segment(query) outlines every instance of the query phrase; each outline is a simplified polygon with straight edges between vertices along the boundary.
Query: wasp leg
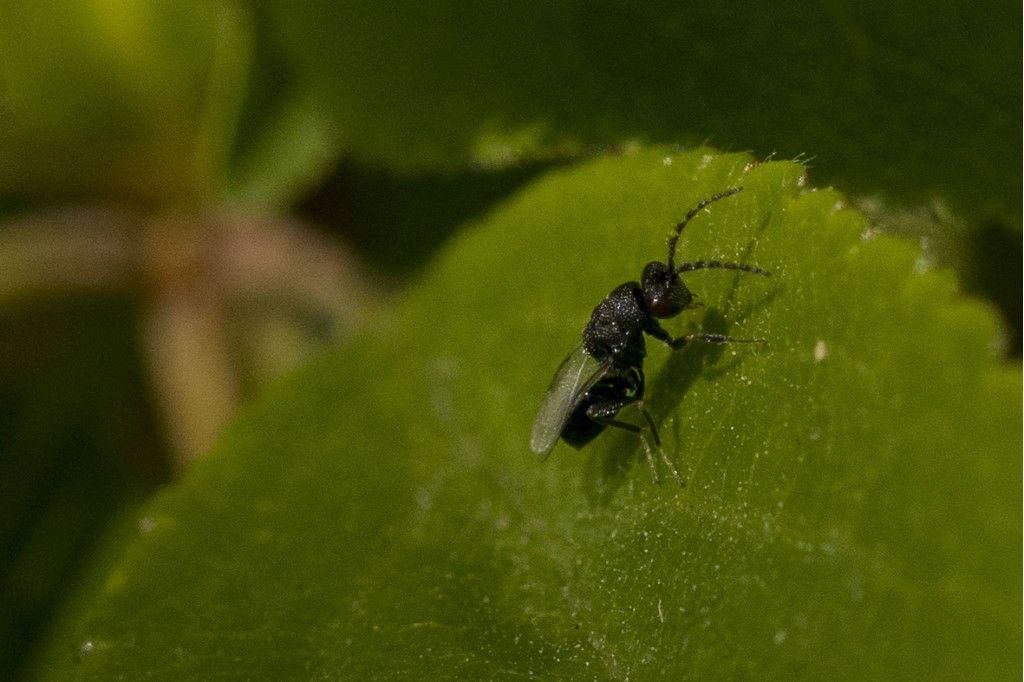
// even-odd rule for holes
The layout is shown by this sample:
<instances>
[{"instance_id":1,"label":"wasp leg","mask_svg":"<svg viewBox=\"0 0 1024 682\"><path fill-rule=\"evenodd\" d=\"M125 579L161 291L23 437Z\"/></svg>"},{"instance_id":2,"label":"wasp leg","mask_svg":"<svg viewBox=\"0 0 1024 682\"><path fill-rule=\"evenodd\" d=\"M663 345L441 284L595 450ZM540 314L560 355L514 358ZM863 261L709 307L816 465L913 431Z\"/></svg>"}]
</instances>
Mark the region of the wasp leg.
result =
<instances>
[{"instance_id":1,"label":"wasp leg","mask_svg":"<svg viewBox=\"0 0 1024 682\"><path fill-rule=\"evenodd\" d=\"M652 481L656 484L660 483L652 449L648 437L643 428L633 424L614 419L618 412L623 408L637 401L635 397L628 399L594 403L587 408L586 414L589 419L607 426L619 428L630 432L637 436L641 441L650 470ZM660 451L660 442L656 430L651 431ZM647 416L648 421L653 428L653 421Z\"/></svg>"},{"instance_id":2,"label":"wasp leg","mask_svg":"<svg viewBox=\"0 0 1024 682\"><path fill-rule=\"evenodd\" d=\"M647 333L670 346L673 350L679 350L692 341L699 341L716 344L735 343L765 343L765 339L740 339L720 334L710 333L693 333L679 337L673 339L669 333L655 321L646 329Z\"/></svg>"},{"instance_id":3,"label":"wasp leg","mask_svg":"<svg viewBox=\"0 0 1024 682\"><path fill-rule=\"evenodd\" d=\"M766 342L765 339L740 339L720 334L702 333L693 333L673 339L669 344L674 350L678 350L684 347L689 341L700 341L717 344L732 343L757 343L762 344Z\"/></svg>"},{"instance_id":4,"label":"wasp leg","mask_svg":"<svg viewBox=\"0 0 1024 682\"><path fill-rule=\"evenodd\" d=\"M656 425L652 417L642 401L638 401L638 409L640 410L647 422L655 444L662 460L668 468L680 486L685 488L685 483L674 463L668 456L661 444Z\"/></svg>"}]
</instances>

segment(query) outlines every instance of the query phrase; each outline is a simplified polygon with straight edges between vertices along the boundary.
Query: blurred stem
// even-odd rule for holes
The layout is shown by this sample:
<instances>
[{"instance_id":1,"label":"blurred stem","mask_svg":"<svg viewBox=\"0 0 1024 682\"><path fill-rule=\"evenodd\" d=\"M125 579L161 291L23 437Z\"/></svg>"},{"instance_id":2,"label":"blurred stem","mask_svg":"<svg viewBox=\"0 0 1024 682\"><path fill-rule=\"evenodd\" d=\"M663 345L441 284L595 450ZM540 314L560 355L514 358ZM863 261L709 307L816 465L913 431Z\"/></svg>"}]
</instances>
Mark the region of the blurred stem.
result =
<instances>
[{"instance_id":1,"label":"blurred stem","mask_svg":"<svg viewBox=\"0 0 1024 682\"><path fill-rule=\"evenodd\" d=\"M247 363L261 373L255 384L302 361L305 347L330 342L359 327L381 294L342 245L299 222L274 216L226 211L165 213L145 218L125 211L81 207L47 211L0 223L0 302L66 293L87 287L138 292L143 320L141 338L156 403L161 411L175 467L179 472L210 449L237 408L244 387L244 351L259 356ZM310 319L325 321L329 332L325 340L321 330L302 330ZM296 336L317 337L305 345L294 343ZM259 340L270 329L274 337ZM273 316L273 326L262 322Z\"/></svg>"},{"instance_id":2,"label":"blurred stem","mask_svg":"<svg viewBox=\"0 0 1024 682\"><path fill-rule=\"evenodd\" d=\"M132 244L133 218L125 213L99 208L64 208L13 218L0 224L0 303L16 298L83 288L123 286L130 280L135 267Z\"/></svg>"},{"instance_id":3,"label":"blurred stem","mask_svg":"<svg viewBox=\"0 0 1024 682\"><path fill-rule=\"evenodd\" d=\"M216 270L211 267L213 252L209 239L210 234L193 215L166 215L150 221L144 227L141 263L150 285L143 320L143 341L151 381L159 398L176 466L180 470L209 450L234 413L239 400L239 389L226 337L224 291L216 280Z\"/></svg>"}]
</instances>

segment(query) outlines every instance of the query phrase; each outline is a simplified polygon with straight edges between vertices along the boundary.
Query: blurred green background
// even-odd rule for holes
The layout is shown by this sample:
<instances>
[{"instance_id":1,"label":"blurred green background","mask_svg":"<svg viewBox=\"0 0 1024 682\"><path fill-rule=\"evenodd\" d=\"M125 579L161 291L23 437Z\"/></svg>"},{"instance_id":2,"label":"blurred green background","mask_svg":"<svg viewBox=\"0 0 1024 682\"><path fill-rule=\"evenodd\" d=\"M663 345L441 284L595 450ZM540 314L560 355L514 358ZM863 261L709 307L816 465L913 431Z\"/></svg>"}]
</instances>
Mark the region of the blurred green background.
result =
<instances>
[{"instance_id":1,"label":"blurred green background","mask_svg":"<svg viewBox=\"0 0 1024 682\"><path fill-rule=\"evenodd\" d=\"M0 678L16 677L87 564L92 548L155 489L179 476L209 449L240 403L268 381L356 333L370 314L387 306L453 232L547 169L642 143L700 144L808 161L813 184L836 186L884 229L917 239L928 258L957 270L967 292L993 300L1007 323L1007 355L1019 358L1021 317L1021 9L1018 3L781 2L688 7L680 3L566 2L294 3L83 0L75 4L0 2Z\"/></svg>"}]
</instances>

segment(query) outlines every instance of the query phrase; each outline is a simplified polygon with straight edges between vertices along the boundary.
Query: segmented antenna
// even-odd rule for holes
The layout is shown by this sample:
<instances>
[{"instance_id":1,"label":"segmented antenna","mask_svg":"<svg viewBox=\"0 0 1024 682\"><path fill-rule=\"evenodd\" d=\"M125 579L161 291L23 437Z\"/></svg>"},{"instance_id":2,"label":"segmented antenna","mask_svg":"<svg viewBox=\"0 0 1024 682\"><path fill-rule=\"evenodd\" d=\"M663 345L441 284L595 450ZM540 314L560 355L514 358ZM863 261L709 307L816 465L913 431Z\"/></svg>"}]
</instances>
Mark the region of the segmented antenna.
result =
<instances>
[{"instance_id":1,"label":"segmented antenna","mask_svg":"<svg viewBox=\"0 0 1024 682\"><path fill-rule=\"evenodd\" d=\"M701 201L698 205L689 211L681 222L676 225L674 234L670 238L668 244L668 266L670 271L674 271L674 258L677 243L683 229L695 216L709 205L719 200L736 194L742 190L742 187L734 187L721 192Z\"/></svg>"},{"instance_id":2,"label":"segmented antenna","mask_svg":"<svg viewBox=\"0 0 1024 682\"><path fill-rule=\"evenodd\" d=\"M742 271L763 276L770 276L769 272L757 266L748 264L717 261L716 259L709 261L699 261L695 262L681 263L676 271L677 273L690 272L703 269L726 269Z\"/></svg>"}]
</instances>

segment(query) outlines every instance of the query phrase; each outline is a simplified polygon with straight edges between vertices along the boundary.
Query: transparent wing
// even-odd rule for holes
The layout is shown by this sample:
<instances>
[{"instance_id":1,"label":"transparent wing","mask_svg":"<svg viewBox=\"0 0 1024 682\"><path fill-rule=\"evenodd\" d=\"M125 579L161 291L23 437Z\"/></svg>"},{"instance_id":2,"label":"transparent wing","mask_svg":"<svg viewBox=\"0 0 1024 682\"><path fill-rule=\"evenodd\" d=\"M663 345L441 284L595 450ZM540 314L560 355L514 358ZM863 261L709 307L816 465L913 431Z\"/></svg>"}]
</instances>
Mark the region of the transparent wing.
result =
<instances>
[{"instance_id":1,"label":"transparent wing","mask_svg":"<svg viewBox=\"0 0 1024 682\"><path fill-rule=\"evenodd\" d=\"M555 446L570 415L584 393L592 387L601 377L605 375L610 364L598 362L586 352L581 342L563 362L557 371L543 399L533 426L530 444L531 450L544 460Z\"/></svg>"}]
</instances>

